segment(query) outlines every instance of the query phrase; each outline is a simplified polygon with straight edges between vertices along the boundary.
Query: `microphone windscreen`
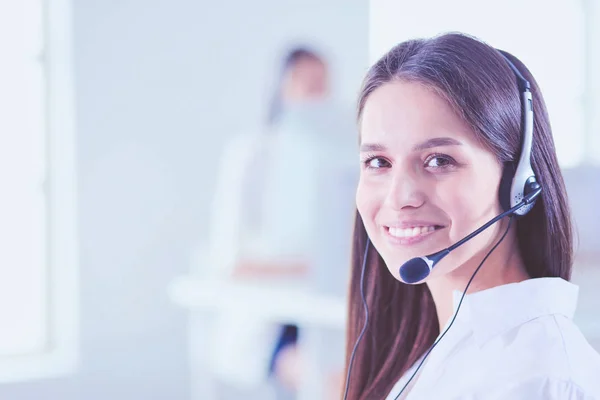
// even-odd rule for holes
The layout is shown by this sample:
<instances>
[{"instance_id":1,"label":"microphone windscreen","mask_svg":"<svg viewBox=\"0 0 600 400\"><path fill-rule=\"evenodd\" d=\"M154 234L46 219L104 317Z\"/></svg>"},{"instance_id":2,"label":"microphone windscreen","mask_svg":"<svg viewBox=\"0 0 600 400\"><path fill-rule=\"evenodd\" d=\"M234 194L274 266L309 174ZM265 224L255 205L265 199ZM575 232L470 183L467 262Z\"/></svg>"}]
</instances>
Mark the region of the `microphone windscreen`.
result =
<instances>
[{"instance_id":1,"label":"microphone windscreen","mask_svg":"<svg viewBox=\"0 0 600 400\"><path fill-rule=\"evenodd\" d=\"M400 276L404 282L411 284L418 282L426 278L429 274L431 270L429 266L425 260L421 257L417 257L410 260L405 263L400 267L399 272Z\"/></svg>"}]
</instances>

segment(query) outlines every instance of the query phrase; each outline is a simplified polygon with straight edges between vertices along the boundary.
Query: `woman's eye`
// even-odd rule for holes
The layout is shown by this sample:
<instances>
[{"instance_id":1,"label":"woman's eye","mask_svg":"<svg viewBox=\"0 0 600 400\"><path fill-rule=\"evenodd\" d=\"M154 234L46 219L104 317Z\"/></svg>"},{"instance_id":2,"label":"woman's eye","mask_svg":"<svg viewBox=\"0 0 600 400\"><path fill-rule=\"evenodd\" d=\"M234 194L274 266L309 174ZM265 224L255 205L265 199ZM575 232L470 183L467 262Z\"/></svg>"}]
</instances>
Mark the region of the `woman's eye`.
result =
<instances>
[{"instance_id":1,"label":"woman's eye","mask_svg":"<svg viewBox=\"0 0 600 400\"><path fill-rule=\"evenodd\" d=\"M390 164L384 159L380 157L370 157L364 161L364 164L367 169L377 169L389 167Z\"/></svg>"},{"instance_id":2,"label":"woman's eye","mask_svg":"<svg viewBox=\"0 0 600 400\"><path fill-rule=\"evenodd\" d=\"M456 164L454 160L449 156L436 154L431 156L427 158L426 163L426 167L431 168L438 169L442 169L454 166Z\"/></svg>"}]
</instances>

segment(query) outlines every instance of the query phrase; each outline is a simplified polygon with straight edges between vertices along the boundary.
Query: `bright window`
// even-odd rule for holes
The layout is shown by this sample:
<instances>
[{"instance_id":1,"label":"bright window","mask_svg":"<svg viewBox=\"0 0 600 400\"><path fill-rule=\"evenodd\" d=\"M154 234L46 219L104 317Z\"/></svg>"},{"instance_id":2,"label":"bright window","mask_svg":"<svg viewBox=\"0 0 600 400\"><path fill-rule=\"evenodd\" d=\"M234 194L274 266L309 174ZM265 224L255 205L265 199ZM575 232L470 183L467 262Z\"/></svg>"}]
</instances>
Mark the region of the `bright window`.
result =
<instances>
[{"instance_id":1,"label":"bright window","mask_svg":"<svg viewBox=\"0 0 600 400\"><path fill-rule=\"evenodd\" d=\"M71 82L68 3L64 0L45 2L41 0L0 0L0 302L0 381L11 381L60 374L72 369L76 358L76 268L77 252L75 228L75 211L74 138Z\"/></svg>"}]
</instances>

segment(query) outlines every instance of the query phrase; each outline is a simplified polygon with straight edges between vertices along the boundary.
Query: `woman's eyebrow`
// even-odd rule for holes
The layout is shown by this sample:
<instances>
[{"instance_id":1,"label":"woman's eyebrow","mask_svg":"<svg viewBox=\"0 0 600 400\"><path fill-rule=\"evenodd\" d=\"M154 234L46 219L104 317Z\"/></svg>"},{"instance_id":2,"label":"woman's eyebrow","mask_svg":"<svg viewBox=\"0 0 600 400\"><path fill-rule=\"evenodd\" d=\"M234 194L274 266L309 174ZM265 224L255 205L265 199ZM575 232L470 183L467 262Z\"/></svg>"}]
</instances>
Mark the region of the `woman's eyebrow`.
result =
<instances>
[{"instance_id":1,"label":"woman's eyebrow","mask_svg":"<svg viewBox=\"0 0 600 400\"><path fill-rule=\"evenodd\" d=\"M363 143L365 144L361 144L360 149L361 152L378 151L386 151L387 148L384 145L376 143Z\"/></svg>"},{"instance_id":2,"label":"woman's eyebrow","mask_svg":"<svg viewBox=\"0 0 600 400\"><path fill-rule=\"evenodd\" d=\"M448 137L439 137L430 139L418 144L413 147L413 151L420 151L431 148L438 147L447 146L462 145L462 143L455 139Z\"/></svg>"},{"instance_id":3,"label":"woman's eyebrow","mask_svg":"<svg viewBox=\"0 0 600 400\"><path fill-rule=\"evenodd\" d=\"M415 151L420 151L431 148L438 147L447 146L462 145L462 143L455 139L448 137L440 137L427 140L414 146L412 150ZM387 150L386 146L378 143L363 143L360 147L360 152L379 151L383 152Z\"/></svg>"}]
</instances>

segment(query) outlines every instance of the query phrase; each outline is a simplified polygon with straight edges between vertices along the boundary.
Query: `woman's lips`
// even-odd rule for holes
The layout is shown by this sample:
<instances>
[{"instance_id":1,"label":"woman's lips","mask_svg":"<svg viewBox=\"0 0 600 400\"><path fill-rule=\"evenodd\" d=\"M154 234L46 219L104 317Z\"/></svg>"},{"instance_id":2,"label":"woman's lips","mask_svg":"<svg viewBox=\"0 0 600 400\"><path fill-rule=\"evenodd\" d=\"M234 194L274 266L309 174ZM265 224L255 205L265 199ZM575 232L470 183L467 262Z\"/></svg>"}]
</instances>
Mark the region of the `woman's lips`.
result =
<instances>
[{"instance_id":1,"label":"woman's lips","mask_svg":"<svg viewBox=\"0 0 600 400\"><path fill-rule=\"evenodd\" d=\"M393 226L384 226L384 231L387 238L392 244L403 245L410 245L422 242L444 227L442 226L431 223L402 222Z\"/></svg>"}]
</instances>

